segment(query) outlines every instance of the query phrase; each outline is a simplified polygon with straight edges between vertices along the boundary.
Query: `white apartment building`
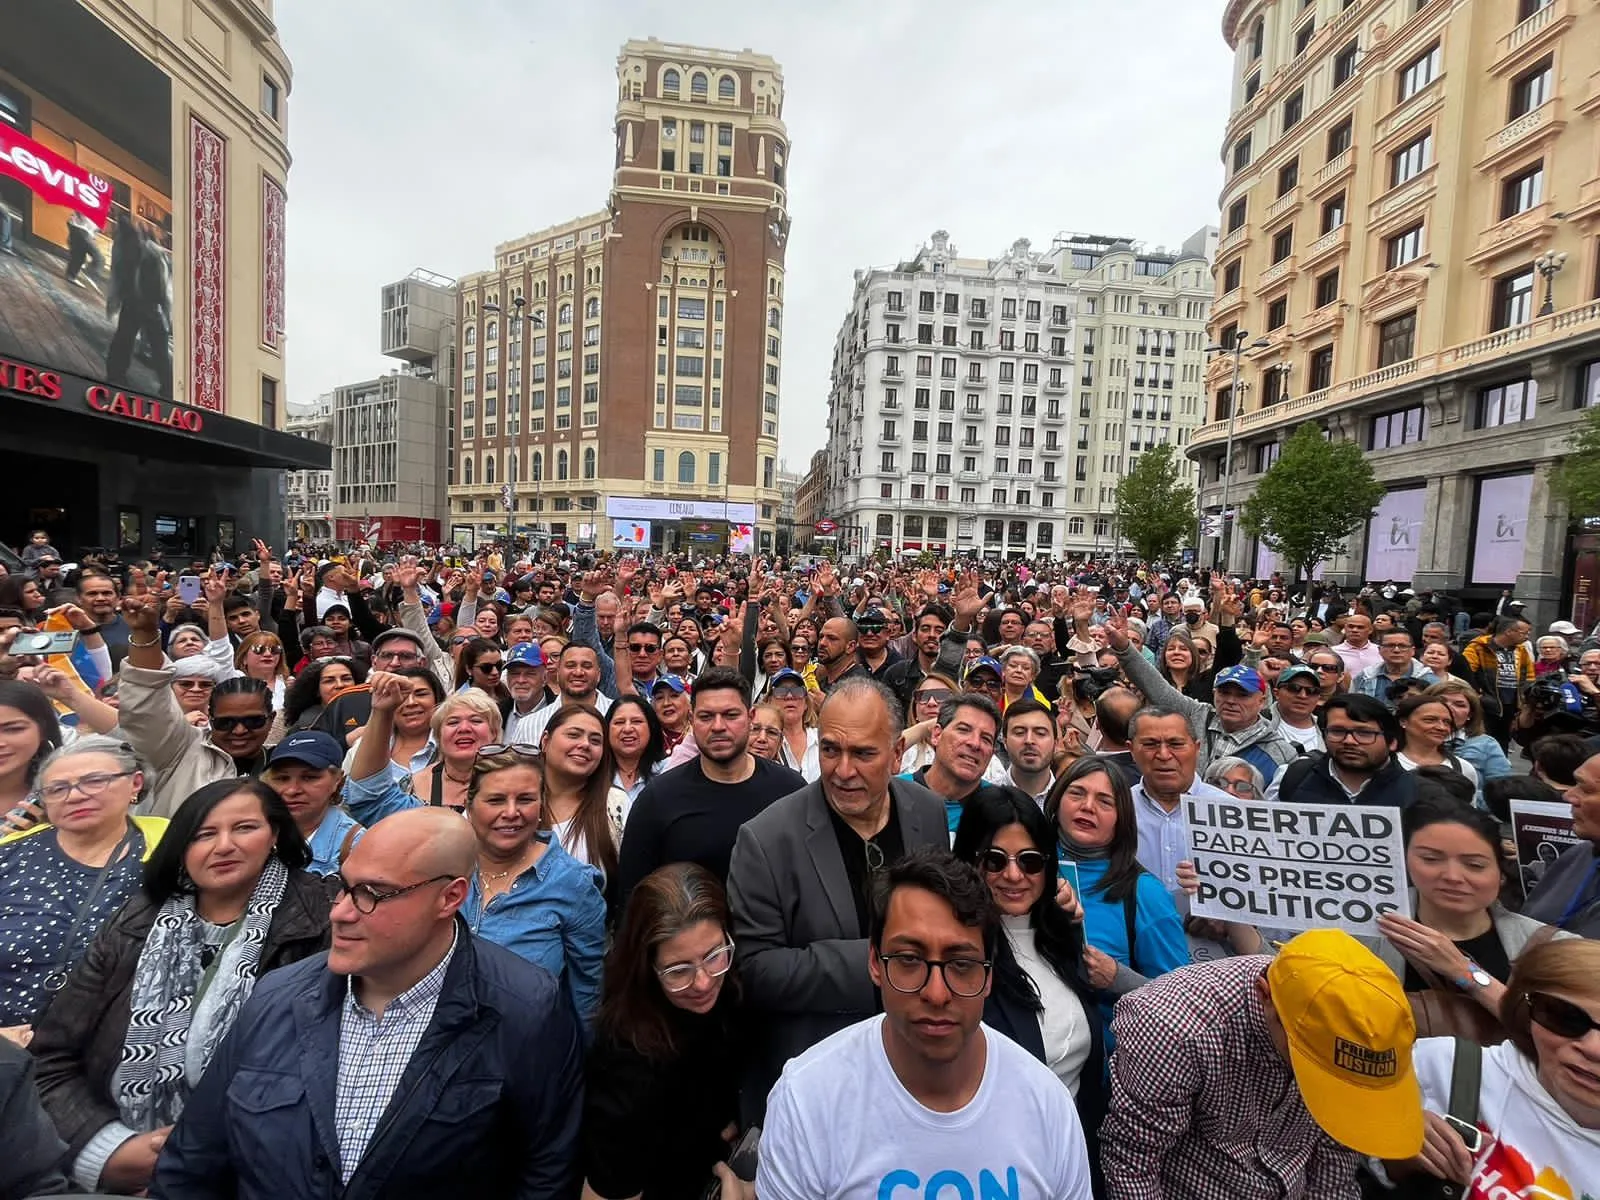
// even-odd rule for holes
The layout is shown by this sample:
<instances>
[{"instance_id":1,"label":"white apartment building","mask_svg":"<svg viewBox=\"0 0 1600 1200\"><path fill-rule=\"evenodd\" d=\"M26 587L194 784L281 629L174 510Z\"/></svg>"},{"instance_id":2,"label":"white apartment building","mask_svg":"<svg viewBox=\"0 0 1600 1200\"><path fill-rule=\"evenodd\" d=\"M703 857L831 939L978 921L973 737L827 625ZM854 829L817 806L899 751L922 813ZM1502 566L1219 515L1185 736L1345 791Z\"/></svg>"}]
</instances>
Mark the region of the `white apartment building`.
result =
<instances>
[{"instance_id":1,"label":"white apartment building","mask_svg":"<svg viewBox=\"0 0 1600 1200\"><path fill-rule=\"evenodd\" d=\"M894 267L856 271L853 303L836 339L829 419L824 516L836 522L840 550L847 554L964 554L1018 558L1112 551L1115 540L1110 503L1116 481L1146 446L1183 439L1198 420L1204 320L1212 285L1203 234L1178 254L1146 253L1126 239L1066 237L1042 255L1021 238L999 259L962 259L942 229L911 259ZM1182 405L1180 382L1193 374L1193 405ZM1140 420L1132 420L1132 395L1139 396Z\"/></svg>"},{"instance_id":2,"label":"white apartment building","mask_svg":"<svg viewBox=\"0 0 1600 1200\"><path fill-rule=\"evenodd\" d=\"M285 471L285 514L288 533L291 537L313 542L333 540L334 532L332 513L332 470L305 469ZM287 411L284 428L286 432L328 445L333 443L333 394L327 393L319 397L313 405L298 409L292 404Z\"/></svg>"}]
</instances>

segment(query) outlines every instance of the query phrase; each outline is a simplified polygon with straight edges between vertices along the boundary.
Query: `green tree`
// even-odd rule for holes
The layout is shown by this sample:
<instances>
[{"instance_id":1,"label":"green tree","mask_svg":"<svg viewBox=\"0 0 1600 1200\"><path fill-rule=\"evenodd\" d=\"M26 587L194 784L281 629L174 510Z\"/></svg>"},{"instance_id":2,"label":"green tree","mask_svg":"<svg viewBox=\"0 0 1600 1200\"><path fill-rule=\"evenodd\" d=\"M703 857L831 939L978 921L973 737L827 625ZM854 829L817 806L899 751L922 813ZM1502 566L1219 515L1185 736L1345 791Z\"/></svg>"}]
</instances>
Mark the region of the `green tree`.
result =
<instances>
[{"instance_id":1,"label":"green tree","mask_svg":"<svg viewBox=\"0 0 1600 1200\"><path fill-rule=\"evenodd\" d=\"M1194 488L1179 481L1179 467L1173 445L1163 444L1142 454L1136 466L1117 483L1115 509L1121 535L1131 542L1142 560L1158 561L1170 558L1183 539L1195 526L1196 498Z\"/></svg>"},{"instance_id":2,"label":"green tree","mask_svg":"<svg viewBox=\"0 0 1600 1200\"><path fill-rule=\"evenodd\" d=\"M1572 518L1600 517L1600 407L1590 407L1585 410L1568 443L1568 456L1554 472L1551 480L1553 493L1567 502Z\"/></svg>"},{"instance_id":3,"label":"green tree","mask_svg":"<svg viewBox=\"0 0 1600 1200\"><path fill-rule=\"evenodd\" d=\"M1301 425L1286 443L1277 462L1265 474L1239 512L1239 525L1246 533L1258 536L1298 574L1308 573L1318 563L1344 551L1345 538L1368 520L1385 493L1360 448L1354 442L1328 440L1315 422Z\"/></svg>"}]
</instances>

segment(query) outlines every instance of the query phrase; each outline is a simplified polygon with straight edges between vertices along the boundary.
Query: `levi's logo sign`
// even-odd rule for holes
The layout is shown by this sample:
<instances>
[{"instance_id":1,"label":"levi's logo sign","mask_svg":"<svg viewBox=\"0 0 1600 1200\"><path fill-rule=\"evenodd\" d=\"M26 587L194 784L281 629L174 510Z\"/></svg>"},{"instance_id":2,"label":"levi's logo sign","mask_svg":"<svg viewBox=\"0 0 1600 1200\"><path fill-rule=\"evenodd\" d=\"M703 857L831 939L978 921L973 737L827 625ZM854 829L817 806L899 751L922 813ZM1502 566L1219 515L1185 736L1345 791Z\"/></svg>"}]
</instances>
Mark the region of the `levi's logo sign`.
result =
<instances>
[{"instance_id":1,"label":"levi's logo sign","mask_svg":"<svg viewBox=\"0 0 1600 1200\"><path fill-rule=\"evenodd\" d=\"M1397 1052L1393 1049L1377 1050L1337 1037L1334 1044L1334 1066L1340 1070L1370 1078L1392 1078L1398 1074Z\"/></svg>"},{"instance_id":2,"label":"levi's logo sign","mask_svg":"<svg viewBox=\"0 0 1600 1200\"><path fill-rule=\"evenodd\" d=\"M103 227L109 217L111 184L101 177L88 172L50 149L0 122L0 174L20 181L50 203L71 208Z\"/></svg>"}]
</instances>

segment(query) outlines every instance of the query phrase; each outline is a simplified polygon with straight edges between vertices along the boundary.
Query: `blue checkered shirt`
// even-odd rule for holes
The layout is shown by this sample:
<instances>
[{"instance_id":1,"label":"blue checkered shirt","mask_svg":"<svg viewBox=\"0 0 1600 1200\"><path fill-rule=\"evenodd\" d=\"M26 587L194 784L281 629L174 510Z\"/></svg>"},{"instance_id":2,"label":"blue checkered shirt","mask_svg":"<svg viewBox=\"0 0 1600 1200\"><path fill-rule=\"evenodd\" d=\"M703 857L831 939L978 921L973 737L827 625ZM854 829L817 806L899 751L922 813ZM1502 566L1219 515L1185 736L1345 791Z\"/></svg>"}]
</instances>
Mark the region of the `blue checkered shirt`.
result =
<instances>
[{"instance_id":1,"label":"blue checkered shirt","mask_svg":"<svg viewBox=\"0 0 1600 1200\"><path fill-rule=\"evenodd\" d=\"M352 978L348 987L341 1018L335 1117L343 1182L348 1183L365 1153L371 1139L433 1017L456 945L453 939L449 952L422 979L388 1004L381 1016L375 1016L357 1000Z\"/></svg>"}]
</instances>

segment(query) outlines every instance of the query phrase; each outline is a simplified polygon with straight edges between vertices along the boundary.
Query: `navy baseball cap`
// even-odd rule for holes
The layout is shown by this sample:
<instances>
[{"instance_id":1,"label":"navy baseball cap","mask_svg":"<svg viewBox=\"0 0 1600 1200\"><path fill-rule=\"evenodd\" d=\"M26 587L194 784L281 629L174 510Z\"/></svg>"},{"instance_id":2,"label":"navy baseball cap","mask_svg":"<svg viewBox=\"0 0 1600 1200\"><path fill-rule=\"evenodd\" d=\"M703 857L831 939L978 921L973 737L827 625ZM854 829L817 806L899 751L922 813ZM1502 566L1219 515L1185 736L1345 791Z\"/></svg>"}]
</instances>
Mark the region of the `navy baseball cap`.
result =
<instances>
[{"instance_id":1,"label":"navy baseball cap","mask_svg":"<svg viewBox=\"0 0 1600 1200\"><path fill-rule=\"evenodd\" d=\"M980 670L991 670L999 679L1004 677L1002 665L997 659L989 656L983 656L974 661L966 673L966 677L969 678Z\"/></svg>"},{"instance_id":2,"label":"navy baseball cap","mask_svg":"<svg viewBox=\"0 0 1600 1200\"><path fill-rule=\"evenodd\" d=\"M668 674L659 677L651 683L650 690L653 695L662 686L670 687L676 693L682 694L688 691L688 683L678 674Z\"/></svg>"},{"instance_id":3,"label":"navy baseball cap","mask_svg":"<svg viewBox=\"0 0 1600 1200\"><path fill-rule=\"evenodd\" d=\"M1229 686L1237 687L1247 692L1263 692L1265 689L1261 675L1252 668L1239 665L1227 668L1216 675L1214 682L1214 689Z\"/></svg>"},{"instance_id":4,"label":"navy baseball cap","mask_svg":"<svg viewBox=\"0 0 1600 1200\"><path fill-rule=\"evenodd\" d=\"M775 688L791 681L803 688L806 686L804 676L797 671L787 667L779 670L771 677L770 686Z\"/></svg>"},{"instance_id":5,"label":"navy baseball cap","mask_svg":"<svg viewBox=\"0 0 1600 1200\"><path fill-rule=\"evenodd\" d=\"M328 733L315 730L303 730L291 734L274 749L269 760L269 766L285 762L296 762L319 769L324 769L341 766L344 754L338 740Z\"/></svg>"},{"instance_id":6,"label":"navy baseball cap","mask_svg":"<svg viewBox=\"0 0 1600 1200\"><path fill-rule=\"evenodd\" d=\"M538 644L530 641L512 646L505 656L505 667L521 666L540 668L546 665L542 651Z\"/></svg>"}]
</instances>

